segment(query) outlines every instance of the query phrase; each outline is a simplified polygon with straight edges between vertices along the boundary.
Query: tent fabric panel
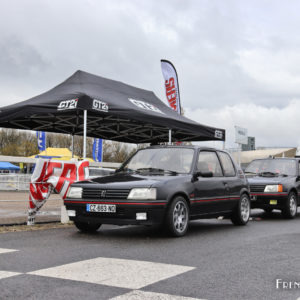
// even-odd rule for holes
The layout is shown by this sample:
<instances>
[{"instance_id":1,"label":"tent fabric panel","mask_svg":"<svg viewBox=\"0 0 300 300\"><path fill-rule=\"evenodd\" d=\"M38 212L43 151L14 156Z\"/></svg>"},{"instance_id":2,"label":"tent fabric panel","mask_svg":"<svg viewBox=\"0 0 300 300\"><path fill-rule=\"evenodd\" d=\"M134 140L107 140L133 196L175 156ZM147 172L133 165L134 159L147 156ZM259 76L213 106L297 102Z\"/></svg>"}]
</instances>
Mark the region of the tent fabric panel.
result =
<instances>
[{"instance_id":1,"label":"tent fabric panel","mask_svg":"<svg viewBox=\"0 0 300 300\"><path fill-rule=\"evenodd\" d=\"M202 125L183 116L179 115L157 98L153 92L137 88L123 83L80 71L79 70L65 81L52 89L40 95L25 101L5 107L0 109L0 127L15 128L47 131L74 134L81 134L83 129L83 110L88 110L88 136L134 143L143 143L147 140L161 142L168 141L168 130L172 129L172 137L176 140L184 139L190 141L199 140L225 140L225 130ZM140 133L144 132L144 138L141 142L135 129ZM115 121L115 126L108 124ZM125 126L127 133L123 130ZM130 130L131 126L135 130ZM90 125L93 121L94 126Z\"/></svg>"}]
</instances>

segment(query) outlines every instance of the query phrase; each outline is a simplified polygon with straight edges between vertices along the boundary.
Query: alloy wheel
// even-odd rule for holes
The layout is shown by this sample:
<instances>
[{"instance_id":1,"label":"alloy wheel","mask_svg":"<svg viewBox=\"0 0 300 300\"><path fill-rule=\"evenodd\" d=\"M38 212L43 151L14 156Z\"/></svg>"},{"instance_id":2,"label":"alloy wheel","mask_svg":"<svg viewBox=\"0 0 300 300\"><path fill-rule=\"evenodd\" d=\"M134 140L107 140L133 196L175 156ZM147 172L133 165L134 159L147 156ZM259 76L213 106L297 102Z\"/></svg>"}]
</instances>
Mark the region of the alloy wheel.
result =
<instances>
[{"instance_id":1,"label":"alloy wheel","mask_svg":"<svg viewBox=\"0 0 300 300\"><path fill-rule=\"evenodd\" d=\"M241 216L243 221L246 222L248 221L250 214L250 204L248 198L249 197L244 196L241 200Z\"/></svg>"},{"instance_id":2,"label":"alloy wheel","mask_svg":"<svg viewBox=\"0 0 300 300\"><path fill-rule=\"evenodd\" d=\"M297 208L296 199L294 195L293 195L290 197L289 206L291 216L295 216L296 212L297 212Z\"/></svg>"},{"instance_id":3,"label":"alloy wheel","mask_svg":"<svg viewBox=\"0 0 300 300\"><path fill-rule=\"evenodd\" d=\"M185 203L182 201L178 201L175 206L173 212L173 222L175 230L180 233L184 232L186 228L188 221L188 210Z\"/></svg>"}]
</instances>

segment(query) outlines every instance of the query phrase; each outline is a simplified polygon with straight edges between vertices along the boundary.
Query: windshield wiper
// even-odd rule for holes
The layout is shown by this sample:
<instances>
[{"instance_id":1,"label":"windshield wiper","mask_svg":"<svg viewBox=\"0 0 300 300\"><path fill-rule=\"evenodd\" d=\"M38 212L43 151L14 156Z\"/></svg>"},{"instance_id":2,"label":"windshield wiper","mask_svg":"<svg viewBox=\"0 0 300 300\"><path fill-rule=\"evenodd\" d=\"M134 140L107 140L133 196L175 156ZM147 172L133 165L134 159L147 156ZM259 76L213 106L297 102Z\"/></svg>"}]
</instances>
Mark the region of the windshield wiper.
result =
<instances>
[{"instance_id":1,"label":"windshield wiper","mask_svg":"<svg viewBox=\"0 0 300 300\"><path fill-rule=\"evenodd\" d=\"M284 177L288 177L290 175L283 173L279 173L279 175Z\"/></svg>"},{"instance_id":2,"label":"windshield wiper","mask_svg":"<svg viewBox=\"0 0 300 300\"><path fill-rule=\"evenodd\" d=\"M165 172L176 175L177 173L178 175L178 172L170 170L162 170Z\"/></svg>"},{"instance_id":3,"label":"windshield wiper","mask_svg":"<svg viewBox=\"0 0 300 300\"><path fill-rule=\"evenodd\" d=\"M164 172L170 173L175 175L178 174L176 171L168 170L166 170L158 168L154 168L148 167L150 168L141 168L134 170L137 172L141 172L145 171L152 172L162 172L166 173Z\"/></svg>"},{"instance_id":4,"label":"windshield wiper","mask_svg":"<svg viewBox=\"0 0 300 300\"><path fill-rule=\"evenodd\" d=\"M261 176L268 175L274 176L278 176L278 173L271 172L267 171L263 172L261 172L257 175Z\"/></svg>"}]
</instances>

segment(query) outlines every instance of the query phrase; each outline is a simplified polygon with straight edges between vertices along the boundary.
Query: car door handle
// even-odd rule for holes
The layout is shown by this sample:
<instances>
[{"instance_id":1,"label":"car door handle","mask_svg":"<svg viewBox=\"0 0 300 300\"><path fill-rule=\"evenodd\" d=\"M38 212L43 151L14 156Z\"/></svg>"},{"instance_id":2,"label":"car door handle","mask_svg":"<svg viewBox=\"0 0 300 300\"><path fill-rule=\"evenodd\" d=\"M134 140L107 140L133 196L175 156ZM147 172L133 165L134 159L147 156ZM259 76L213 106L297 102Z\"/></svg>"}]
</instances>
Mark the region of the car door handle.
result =
<instances>
[{"instance_id":1,"label":"car door handle","mask_svg":"<svg viewBox=\"0 0 300 300\"><path fill-rule=\"evenodd\" d=\"M231 190L230 189L227 182L223 182L226 192L227 191Z\"/></svg>"}]
</instances>

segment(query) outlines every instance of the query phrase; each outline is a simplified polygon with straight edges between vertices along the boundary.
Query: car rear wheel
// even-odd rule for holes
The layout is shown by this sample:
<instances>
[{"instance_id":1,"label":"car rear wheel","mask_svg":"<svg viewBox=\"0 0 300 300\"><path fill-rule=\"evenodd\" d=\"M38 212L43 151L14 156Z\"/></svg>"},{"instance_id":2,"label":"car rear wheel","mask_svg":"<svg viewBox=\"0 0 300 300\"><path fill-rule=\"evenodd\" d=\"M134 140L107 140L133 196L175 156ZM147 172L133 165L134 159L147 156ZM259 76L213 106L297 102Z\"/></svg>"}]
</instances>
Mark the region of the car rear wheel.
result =
<instances>
[{"instance_id":1,"label":"car rear wheel","mask_svg":"<svg viewBox=\"0 0 300 300\"><path fill-rule=\"evenodd\" d=\"M297 213L297 197L295 193L294 192L290 192L287 200L284 205L284 207L282 210L282 214L285 218L290 219L296 218L295 217Z\"/></svg>"},{"instance_id":2,"label":"car rear wheel","mask_svg":"<svg viewBox=\"0 0 300 300\"><path fill-rule=\"evenodd\" d=\"M169 207L167 212L165 221L166 227L167 230L170 235L177 237L183 236L187 232L189 220L189 209L188 205L186 201L183 197L179 196L172 201L172 202Z\"/></svg>"},{"instance_id":3,"label":"car rear wheel","mask_svg":"<svg viewBox=\"0 0 300 300\"><path fill-rule=\"evenodd\" d=\"M83 232L95 232L100 228L101 224L99 223L94 223L84 222L76 220L74 220L74 223L77 228L78 229Z\"/></svg>"},{"instance_id":4,"label":"car rear wheel","mask_svg":"<svg viewBox=\"0 0 300 300\"><path fill-rule=\"evenodd\" d=\"M250 215L250 200L248 195L246 194L242 194L239 201L238 205L236 209L233 213L231 217L231 220L234 225L245 225L248 223Z\"/></svg>"}]
</instances>

